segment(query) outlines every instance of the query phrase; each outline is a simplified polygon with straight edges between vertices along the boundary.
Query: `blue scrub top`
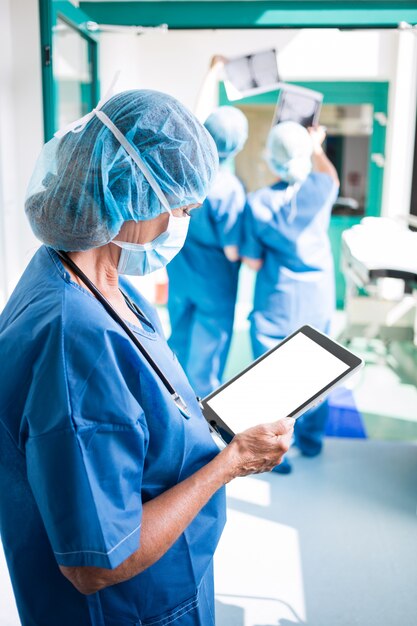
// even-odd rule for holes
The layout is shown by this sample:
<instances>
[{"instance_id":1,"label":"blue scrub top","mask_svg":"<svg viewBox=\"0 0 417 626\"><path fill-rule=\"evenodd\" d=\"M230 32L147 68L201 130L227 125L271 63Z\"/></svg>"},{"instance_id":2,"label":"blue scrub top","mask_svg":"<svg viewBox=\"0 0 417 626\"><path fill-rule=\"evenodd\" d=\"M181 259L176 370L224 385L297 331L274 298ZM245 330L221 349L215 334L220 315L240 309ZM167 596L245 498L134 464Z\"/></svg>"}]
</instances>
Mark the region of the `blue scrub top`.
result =
<instances>
[{"instance_id":1,"label":"blue scrub top","mask_svg":"<svg viewBox=\"0 0 417 626\"><path fill-rule=\"evenodd\" d=\"M295 207L291 200L292 189L285 182L279 182L270 187L263 188L248 195L243 227L243 239L240 251L242 256L262 260L263 264L256 278L253 312L250 316L252 323L260 333L279 338L285 337L303 324L310 324L323 331L327 327L334 308L334 278L333 261L328 233L332 207L337 197L338 187L330 176L324 173L312 172L301 186L295 196Z\"/></svg>"},{"instance_id":2,"label":"blue scrub top","mask_svg":"<svg viewBox=\"0 0 417 626\"><path fill-rule=\"evenodd\" d=\"M24 626L115 626L172 623L192 601L210 564L225 521L224 489L219 490L160 561L132 579L84 597L63 576L56 565L115 568L140 547L142 505L198 470L218 453L193 392L181 368L165 340L154 308L126 282L120 281L125 290L146 315L149 322L130 326L192 411L190 419L183 418L166 389L123 330L88 291L73 282L54 251L42 246L29 264L0 318L0 530L21 620Z\"/></svg>"},{"instance_id":3,"label":"blue scrub top","mask_svg":"<svg viewBox=\"0 0 417 626\"><path fill-rule=\"evenodd\" d=\"M240 246L242 218L245 204L245 194L242 184L224 165L219 171L206 199L201 207L192 211L186 242L183 248L167 267L170 283L170 292L177 298L185 297L195 302L198 307L208 312L215 311L217 316L233 314L238 280L240 262L229 262L222 249L227 246Z\"/></svg>"}]
</instances>

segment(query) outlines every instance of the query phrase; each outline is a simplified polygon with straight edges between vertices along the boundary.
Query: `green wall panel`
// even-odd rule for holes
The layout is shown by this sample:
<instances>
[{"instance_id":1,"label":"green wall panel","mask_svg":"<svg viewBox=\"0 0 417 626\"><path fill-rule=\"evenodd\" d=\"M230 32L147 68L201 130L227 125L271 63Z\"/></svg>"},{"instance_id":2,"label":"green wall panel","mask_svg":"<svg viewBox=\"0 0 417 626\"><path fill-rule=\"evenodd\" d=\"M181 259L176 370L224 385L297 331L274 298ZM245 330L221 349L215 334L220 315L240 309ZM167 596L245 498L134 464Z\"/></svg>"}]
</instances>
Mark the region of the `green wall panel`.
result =
<instances>
[{"instance_id":1,"label":"green wall panel","mask_svg":"<svg viewBox=\"0 0 417 626\"><path fill-rule=\"evenodd\" d=\"M53 47L53 29L57 22L58 17L62 19L77 30L89 43L89 60L92 70L92 84L88 94L83 92L83 102L91 103L90 109L98 102L99 96L98 61L98 36L86 30L86 22L90 19L88 15L67 0L39 0L41 45L42 65L43 107L44 127L44 135L45 141L49 140L57 130L56 115L56 87L53 75L54 52Z\"/></svg>"},{"instance_id":2,"label":"green wall panel","mask_svg":"<svg viewBox=\"0 0 417 626\"><path fill-rule=\"evenodd\" d=\"M340 26L348 28L355 27L363 28L368 27L391 28L397 26L400 21L417 23L417 3L409 1L362 1L346 2L334 0L327 0L318 1L312 0L277 2L266 0L248 0L246 1L211 1L119 2L81 2L80 6L95 22L102 23L137 25L154 25L166 22L171 29L206 28L271 28L326 27Z\"/></svg>"}]
</instances>

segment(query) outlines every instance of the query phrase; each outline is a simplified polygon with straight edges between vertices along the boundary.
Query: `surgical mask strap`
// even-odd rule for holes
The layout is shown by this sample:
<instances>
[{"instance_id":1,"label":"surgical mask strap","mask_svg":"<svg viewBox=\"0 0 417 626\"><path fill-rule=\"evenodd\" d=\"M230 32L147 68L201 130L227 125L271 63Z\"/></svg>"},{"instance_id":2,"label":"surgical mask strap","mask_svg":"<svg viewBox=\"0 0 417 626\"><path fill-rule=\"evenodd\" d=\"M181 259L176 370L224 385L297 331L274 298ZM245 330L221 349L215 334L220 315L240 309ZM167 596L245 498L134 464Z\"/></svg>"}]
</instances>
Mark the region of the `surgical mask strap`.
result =
<instances>
[{"instance_id":1,"label":"surgical mask strap","mask_svg":"<svg viewBox=\"0 0 417 626\"><path fill-rule=\"evenodd\" d=\"M288 187L286 194L288 198L290 202L290 212L287 221L292 224L296 216L297 212L297 206L296 197L301 185L300 183L295 183ZM292 192L289 194L289 190Z\"/></svg>"},{"instance_id":2,"label":"surgical mask strap","mask_svg":"<svg viewBox=\"0 0 417 626\"><path fill-rule=\"evenodd\" d=\"M137 151L104 112L100 110L94 109L93 112L100 120L112 133L121 145L126 151L141 171L157 196L163 206L169 214L173 214L165 195L151 172Z\"/></svg>"}]
</instances>

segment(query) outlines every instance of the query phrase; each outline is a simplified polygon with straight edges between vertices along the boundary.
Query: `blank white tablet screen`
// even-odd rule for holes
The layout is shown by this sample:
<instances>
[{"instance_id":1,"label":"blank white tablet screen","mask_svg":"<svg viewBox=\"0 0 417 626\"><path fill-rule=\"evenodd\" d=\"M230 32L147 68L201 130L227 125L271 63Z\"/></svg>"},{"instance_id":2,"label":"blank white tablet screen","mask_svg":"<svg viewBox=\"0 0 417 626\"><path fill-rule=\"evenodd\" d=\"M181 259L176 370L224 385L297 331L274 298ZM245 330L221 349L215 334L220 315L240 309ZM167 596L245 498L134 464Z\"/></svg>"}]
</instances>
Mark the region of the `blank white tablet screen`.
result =
<instances>
[{"instance_id":1,"label":"blank white tablet screen","mask_svg":"<svg viewBox=\"0 0 417 626\"><path fill-rule=\"evenodd\" d=\"M350 367L302 333L301 331L212 398L207 403L222 420L235 432L240 432L257 424L274 421L288 415L332 382Z\"/></svg>"}]
</instances>

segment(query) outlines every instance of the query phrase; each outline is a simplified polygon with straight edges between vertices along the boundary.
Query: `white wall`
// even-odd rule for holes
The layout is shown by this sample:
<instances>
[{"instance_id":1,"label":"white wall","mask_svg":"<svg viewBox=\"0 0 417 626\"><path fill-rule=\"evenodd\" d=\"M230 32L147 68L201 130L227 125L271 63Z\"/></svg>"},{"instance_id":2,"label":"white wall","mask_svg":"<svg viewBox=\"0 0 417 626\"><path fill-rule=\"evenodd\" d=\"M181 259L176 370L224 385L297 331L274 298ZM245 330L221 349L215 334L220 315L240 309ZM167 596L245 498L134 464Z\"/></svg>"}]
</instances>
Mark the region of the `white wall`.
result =
<instances>
[{"instance_id":1,"label":"white wall","mask_svg":"<svg viewBox=\"0 0 417 626\"><path fill-rule=\"evenodd\" d=\"M392 75L389 99L389 110L386 147L386 160L385 169L387 174L384 178L383 197L383 210L386 215L408 215L410 204L414 145L415 135L417 80L417 32L395 32L395 67Z\"/></svg>"},{"instance_id":2,"label":"white wall","mask_svg":"<svg viewBox=\"0 0 417 626\"><path fill-rule=\"evenodd\" d=\"M0 0L0 266L0 307L13 288L33 252L38 245L31 232L24 214L24 202L25 190L37 156L41 148L43 138L41 73L39 34L38 0Z\"/></svg>"},{"instance_id":3,"label":"white wall","mask_svg":"<svg viewBox=\"0 0 417 626\"><path fill-rule=\"evenodd\" d=\"M104 84L108 83L116 69L122 69L123 87L143 87L163 90L177 97L190 107L194 106L197 93L208 67L210 59L214 54L222 54L227 57L238 56L242 53L274 47L278 48L280 73L284 80L389 80L395 72L395 51L396 33L388 31L341 32L335 29L315 30L227 30L171 31L166 34L152 33L143 36L106 34L101 36L101 77Z\"/></svg>"},{"instance_id":4,"label":"white wall","mask_svg":"<svg viewBox=\"0 0 417 626\"><path fill-rule=\"evenodd\" d=\"M416 114L417 55L416 48L417 38L412 33L392 31L340 31L336 29L307 30L228 30L172 31L167 34L151 33L143 36L106 34L101 36L101 79L104 87L109 84L115 71L122 69L122 75L117 90L132 88L150 88L168 92L182 101L191 108L195 107L198 91L212 56L219 53L230 57L275 46L279 52L279 68L283 80L339 80L390 81L390 88L386 151L386 165L382 212L386 215L406 212L409 205L413 151L413 132Z\"/></svg>"}]
</instances>

